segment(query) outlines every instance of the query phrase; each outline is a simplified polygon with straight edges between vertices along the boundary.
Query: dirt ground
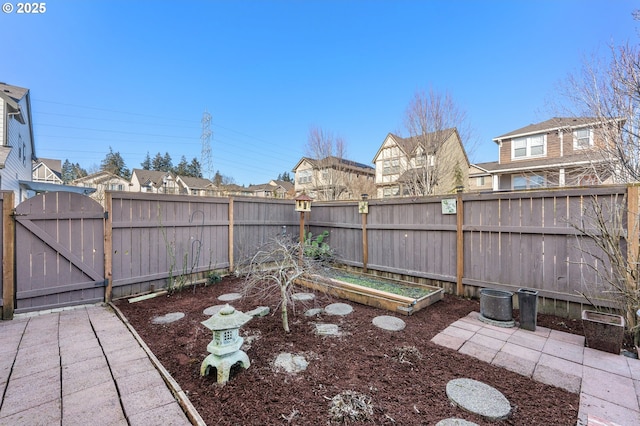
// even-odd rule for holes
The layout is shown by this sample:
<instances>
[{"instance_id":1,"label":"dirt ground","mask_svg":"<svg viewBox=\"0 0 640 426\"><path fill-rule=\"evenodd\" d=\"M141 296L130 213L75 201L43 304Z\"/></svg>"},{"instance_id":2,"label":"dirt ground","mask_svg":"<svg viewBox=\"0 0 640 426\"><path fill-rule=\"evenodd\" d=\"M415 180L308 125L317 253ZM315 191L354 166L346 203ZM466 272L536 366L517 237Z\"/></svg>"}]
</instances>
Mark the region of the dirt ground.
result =
<instances>
[{"instance_id":1,"label":"dirt ground","mask_svg":"<svg viewBox=\"0 0 640 426\"><path fill-rule=\"evenodd\" d=\"M208 425L307 425L340 424L342 419L344 424L409 425L433 425L444 418L462 418L480 425L576 425L580 397L431 343L430 339L448 325L472 311L479 311L479 302L448 295L441 301L410 316L395 315L406 321L406 328L399 332L383 331L372 324L373 317L395 313L349 302L355 310L345 317L322 315L310 318L303 314L307 309L344 301L320 294L310 302L296 302L296 311L290 318L291 333L284 334L276 299L241 299L231 304L243 313L259 306L270 306L271 314L253 319L240 330L251 365L248 370L234 369L230 380L224 387L215 383L215 376L200 377L200 365L209 352L205 350L213 335L200 323L208 318L202 311L208 307L222 304L217 296L238 291L243 280L225 278L222 282L205 287L187 288L180 292L134 303L119 299L115 303L168 371L187 393L191 401ZM507 397L513 408L511 418L497 422L489 422L452 405L446 396L445 387L449 380L463 377L475 379L495 387ZM372 406L372 412L354 421L332 406L332 397L353 390ZM274 369L274 360L282 351L304 356L310 363L302 373L292 374ZM538 325L581 334L581 322L539 314ZM316 323L339 324L342 336L320 336L314 333ZM162 325L153 324L150 319L173 312L185 312L185 317L173 323Z\"/></svg>"}]
</instances>

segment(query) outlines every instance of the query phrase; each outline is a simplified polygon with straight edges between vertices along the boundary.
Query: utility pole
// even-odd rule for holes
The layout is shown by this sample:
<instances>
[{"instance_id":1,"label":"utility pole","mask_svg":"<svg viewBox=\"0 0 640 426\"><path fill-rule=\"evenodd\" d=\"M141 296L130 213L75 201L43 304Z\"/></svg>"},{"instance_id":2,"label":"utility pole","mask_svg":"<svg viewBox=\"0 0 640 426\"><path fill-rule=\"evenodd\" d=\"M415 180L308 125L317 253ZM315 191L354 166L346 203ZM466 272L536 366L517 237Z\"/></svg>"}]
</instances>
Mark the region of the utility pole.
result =
<instances>
[{"instance_id":1,"label":"utility pole","mask_svg":"<svg viewBox=\"0 0 640 426\"><path fill-rule=\"evenodd\" d=\"M205 110L201 121L202 123L201 143L202 142L201 158L203 177L204 177L210 180L213 178L213 167L211 147L211 142L212 132L210 127L211 125L211 115Z\"/></svg>"}]
</instances>

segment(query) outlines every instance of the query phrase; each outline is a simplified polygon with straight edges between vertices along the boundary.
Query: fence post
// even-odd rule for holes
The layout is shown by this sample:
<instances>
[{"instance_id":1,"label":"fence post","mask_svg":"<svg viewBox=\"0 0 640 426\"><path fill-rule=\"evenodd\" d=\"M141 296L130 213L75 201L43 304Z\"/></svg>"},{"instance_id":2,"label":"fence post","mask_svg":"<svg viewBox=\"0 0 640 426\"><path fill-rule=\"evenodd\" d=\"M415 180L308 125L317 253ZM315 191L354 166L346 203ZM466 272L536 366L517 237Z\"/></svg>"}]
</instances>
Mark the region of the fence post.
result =
<instances>
[{"instance_id":1,"label":"fence post","mask_svg":"<svg viewBox=\"0 0 640 426\"><path fill-rule=\"evenodd\" d=\"M107 281L107 285L105 288L105 302L111 302L112 296L112 279L113 267L112 263L113 259L112 252L112 194L109 192L105 192L105 207L104 236L104 268L105 280Z\"/></svg>"},{"instance_id":2,"label":"fence post","mask_svg":"<svg viewBox=\"0 0 640 426\"><path fill-rule=\"evenodd\" d=\"M14 192L5 192L2 203L3 227L3 246L2 250L3 274L2 280L3 284L2 295L3 300L2 315L3 320L13 319L14 310L15 306L14 302L15 292L15 271L14 267L15 253L15 223L12 214L14 203Z\"/></svg>"},{"instance_id":3,"label":"fence post","mask_svg":"<svg viewBox=\"0 0 640 426\"><path fill-rule=\"evenodd\" d=\"M638 263L639 259L640 249L639 218L639 201L640 203L639 188L637 185L627 185L627 192L627 251L627 261L633 276L637 276Z\"/></svg>"},{"instance_id":4,"label":"fence post","mask_svg":"<svg viewBox=\"0 0 640 426\"><path fill-rule=\"evenodd\" d=\"M456 284L456 296L463 296L464 290L463 285L464 263L464 249L463 226L464 220L463 209L462 188L457 187L456 215L457 223L456 256L456 275L457 279Z\"/></svg>"},{"instance_id":5,"label":"fence post","mask_svg":"<svg viewBox=\"0 0 640 426\"><path fill-rule=\"evenodd\" d=\"M359 211L362 217L362 243L363 265L363 272L367 274L368 256L368 244L367 225L368 207L368 203L364 194L362 199L359 203Z\"/></svg>"},{"instance_id":6,"label":"fence post","mask_svg":"<svg viewBox=\"0 0 640 426\"><path fill-rule=\"evenodd\" d=\"M230 274L234 269L234 199L231 197L229 197L228 212L228 250L229 270Z\"/></svg>"}]
</instances>

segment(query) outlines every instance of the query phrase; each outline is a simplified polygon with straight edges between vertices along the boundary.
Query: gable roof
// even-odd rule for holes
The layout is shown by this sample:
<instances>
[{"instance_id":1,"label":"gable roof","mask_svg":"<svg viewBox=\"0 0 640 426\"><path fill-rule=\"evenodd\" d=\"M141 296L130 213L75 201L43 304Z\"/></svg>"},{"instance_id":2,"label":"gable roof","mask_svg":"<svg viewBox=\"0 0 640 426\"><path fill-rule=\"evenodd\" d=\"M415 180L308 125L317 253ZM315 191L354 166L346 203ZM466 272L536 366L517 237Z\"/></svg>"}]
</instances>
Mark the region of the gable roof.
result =
<instances>
[{"instance_id":1,"label":"gable roof","mask_svg":"<svg viewBox=\"0 0 640 426\"><path fill-rule=\"evenodd\" d=\"M126 179L119 176L113 173L103 170L74 180L73 179L72 184L76 185L85 182L89 182L97 185L102 183L111 181L116 180L129 183Z\"/></svg>"},{"instance_id":2,"label":"gable roof","mask_svg":"<svg viewBox=\"0 0 640 426\"><path fill-rule=\"evenodd\" d=\"M519 129L504 134L493 139L494 142L498 143L503 139L519 137L565 129L573 129L597 125L602 123L602 121L594 117L554 117L542 122L528 125Z\"/></svg>"},{"instance_id":3,"label":"gable roof","mask_svg":"<svg viewBox=\"0 0 640 426\"><path fill-rule=\"evenodd\" d=\"M162 187L163 183L163 178L166 178L168 176L174 176L169 172L140 169L133 169L132 176L134 175L137 177L138 181L141 186L153 186L157 188Z\"/></svg>"},{"instance_id":4,"label":"gable roof","mask_svg":"<svg viewBox=\"0 0 640 426\"><path fill-rule=\"evenodd\" d=\"M213 182L207 179L189 176L177 175L177 179L181 180L189 189L204 189L213 186Z\"/></svg>"},{"instance_id":5,"label":"gable roof","mask_svg":"<svg viewBox=\"0 0 640 426\"><path fill-rule=\"evenodd\" d=\"M453 133L457 133L457 129L454 127L425 134L427 135L416 136L412 136L405 138L392 133L388 133L373 159L374 163L382 150L387 139L391 138L407 157L411 157L419 147L421 147L429 152L429 150L433 151L439 144L444 142L450 138Z\"/></svg>"},{"instance_id":6,"label":"gable roof","mask_svg":"<svg viewBox=\"0 0 640 426\"><path fill-rule=\"evenodd\" d=\"M374 173L375 169L371 166L335 156L329 156L322 159L315 159L307 157L302 157L292 170L294 173L300 165L305 161L311 164L314 169L318 169L326 167L330 167L334 168L339 165L347 169L356 170L365 172Z\"/></svg>"},{"instance_id":7,"label":"gable roof","mask_svg":"<svg viewBox=\"0 0 640 426\"><path fill-rule=\"evenodd\" d=\"M32 160L36 160L35 142L31 114L31 106L29 89L10 85L0 81L0 97L9 107L9 113L13 114L16 120L22 124L27 124L29 128L29 132ZM22 110L20 103L24 98L26 111ZM0 141L0 145L2 145L2 141Z\"/></svg>"}]
</instances>

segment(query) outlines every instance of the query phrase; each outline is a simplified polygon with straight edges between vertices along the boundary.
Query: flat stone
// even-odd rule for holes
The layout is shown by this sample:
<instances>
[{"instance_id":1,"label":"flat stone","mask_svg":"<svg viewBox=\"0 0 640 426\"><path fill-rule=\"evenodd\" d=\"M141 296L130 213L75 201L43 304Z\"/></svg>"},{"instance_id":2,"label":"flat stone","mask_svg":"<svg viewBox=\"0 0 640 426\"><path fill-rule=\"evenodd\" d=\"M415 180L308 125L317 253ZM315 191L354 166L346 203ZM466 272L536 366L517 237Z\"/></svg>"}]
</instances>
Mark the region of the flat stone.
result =
<instances>
[{"instance_id":1,"label":"flat stone","mask_svg":"<svg viewBox=\"0 0 640 426\"><path fill-rule=\"evenodd\" d=\"M260 306L248 312L245 312L245 314L254 317L263 317L269 314L270 310L271 309L267 306Z\"/></svg>"},{"instance_id":2,"label":"flat stone","mask_svg":"<svg viewBox=\"0 0 640 426\"><path fill-rule=\"evenodd\" d=\"M384 316L379 316L374 318L372 322L376 326L382 329L390 331L398 331L402 330L406 327L406 323L402 320L396 317L383 315Z\"/></svg>"},{"instance_id":3,"label":"flat stone","mask_svg":"<svg viewBox=\"0 0 640 426\"><path fill-rule=\"evenodd\" d=\"M242 295L239 293L226 293L228 294L224 294L218 297L218 300L223 301L234 301L242 298Z\"/></svg>"},{"instance_id":4,"label":"flat stone","mask_svg":"<svg viewBox=\"0 0 640 426\"><path fill-rule=\"evenodd\" d=\"M290 297L295 301L307 301L314 300L316 296L312 293L295 293Z\"/></svg>"},{"instance_id":5,"label":"flat stone","mask_svg":"<svg viewBox=\"0 0 640 426\"><path fill-rule=\"evenodd\" d=\"M212 316L218 313L222 308L226 306L227 305L215 305L207 308L203 311L203 314L210 316Z\"/></svg>"},{"instance_id":6,"label":"flat stone","mask_svg":"<svg viewBox=\"0 0 640 426\"><path fill-rule=\"evenodd\" d=\"M329 305L324 308L324 312L329 315L337 315L342 316L350 314L353 310L352 306L348 304L344 303L334 303Z\"/></svg>"},{"instance_id":7,"label":"flat stone","mask_svg":"<svg viewBox=\"0 0 640 426\"><path fill-rule=\"evenodd\" d=\"M321 335L339 335L340 333L339 328L337 325L333 324L316 324L316 334Z\"/></svg>"},{"instance_id":8,"label":"flat stone","mask_svg":"<svg viewBox=\"0 0 640 426\"><path fill-rule=\"evenodd\" d=\"M169 313L162 316L157 316L152 319L152 323L157 324L166 324L171 323L177 321L181 319L185 316L185 314L181 312L172 312L174 313Z\"/></svg>"},{"instance_id":9,"label":"flat stone","mask_svg":"<svg viewBox=\"0 0 640 426\"><path fill-rule=\"evenodd\" d=\"M277 357L273 365L278 369L282 369L289 373L297 373L306 370L308 365L308 361L302 356L298 355L294 355L290 353L280 353Z\"/></svg>"},{"instance_id":10,"label":"flat stone","mask_svg":"<svg viewBox=\"0 0 640 426\"><path fill-rule=\"evenodd\" d=\"M455 418L447 418L449 419L444 419L438 422L435 426L478 426L477 424L463 419Z\"/></svg>"},{"instance_id":11,"label":"flat stone","mask_svg":"<svg viewBox=\"0 0 640 426\"><path fill-rule=\"evenodd\" d=\"M310 309L307 309L309 310L305 311L304 315L308 317L315 316L322 314L324 310L321 308L314 308Z\"/></svg>"},{"instance_id":12,"label":"flat stone","mask_svg":"<svg viewBox=\"0 0 640 426\"><path fill-rule=\"evenodd\" d=\"M506 419L509 415L511 411L511 405L504 395L496 389L486 384L475 380L464 378L450 380L446 386L446 394L453 403L463 409L491 420L499 420Z\"/></svg>"}]
</instances>

